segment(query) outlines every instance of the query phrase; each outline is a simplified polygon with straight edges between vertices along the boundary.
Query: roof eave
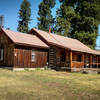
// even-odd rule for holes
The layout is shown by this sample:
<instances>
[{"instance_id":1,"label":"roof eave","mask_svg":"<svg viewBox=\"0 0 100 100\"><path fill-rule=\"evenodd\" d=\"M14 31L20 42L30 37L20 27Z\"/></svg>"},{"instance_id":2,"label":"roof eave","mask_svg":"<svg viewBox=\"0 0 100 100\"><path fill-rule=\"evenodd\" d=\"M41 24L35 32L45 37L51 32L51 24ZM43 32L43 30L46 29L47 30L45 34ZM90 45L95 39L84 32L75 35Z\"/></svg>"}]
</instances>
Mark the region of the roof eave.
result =
<instances>
[{"instance_id":1,"label":"roof eave","mask_svg":"<svg viewBox=\"0 0 100 100\"><path fill-rule=\"evenodd\" d=\"M49 47L44 46L34 45L23 43L15 42L16 45L18 45L30 47L40 48L49 49Z\"/></svg>"}]
</instances>

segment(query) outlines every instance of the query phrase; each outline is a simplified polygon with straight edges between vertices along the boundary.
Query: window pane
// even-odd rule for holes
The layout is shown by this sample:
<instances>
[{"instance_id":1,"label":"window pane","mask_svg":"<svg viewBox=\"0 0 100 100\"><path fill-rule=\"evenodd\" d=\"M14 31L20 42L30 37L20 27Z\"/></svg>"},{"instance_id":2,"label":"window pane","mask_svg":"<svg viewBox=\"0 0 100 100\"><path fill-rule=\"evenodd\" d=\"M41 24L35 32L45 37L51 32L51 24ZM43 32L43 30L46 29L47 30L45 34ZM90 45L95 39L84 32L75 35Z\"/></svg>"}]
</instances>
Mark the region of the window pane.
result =
<instances>
[{"instance_id":1,"label":"window pane","mask_svg":"<svg viewBox=\"0 0 100 100\"><path fill-rule=\"evenodd\" d=\"M35 53L33 49L32 52L31 59L33 63L35 60Z\"/></svg>"},{"instance_id":2,"label":"window pane","mask_svg":"<svg viewBox=\"0 0 100 100\"><path fill-rule=\"evenodd\" d=\"M82 58L81 59L82 55L78 54L77 57L77 61L81 62Z\"/></svg>"}]
</instances>

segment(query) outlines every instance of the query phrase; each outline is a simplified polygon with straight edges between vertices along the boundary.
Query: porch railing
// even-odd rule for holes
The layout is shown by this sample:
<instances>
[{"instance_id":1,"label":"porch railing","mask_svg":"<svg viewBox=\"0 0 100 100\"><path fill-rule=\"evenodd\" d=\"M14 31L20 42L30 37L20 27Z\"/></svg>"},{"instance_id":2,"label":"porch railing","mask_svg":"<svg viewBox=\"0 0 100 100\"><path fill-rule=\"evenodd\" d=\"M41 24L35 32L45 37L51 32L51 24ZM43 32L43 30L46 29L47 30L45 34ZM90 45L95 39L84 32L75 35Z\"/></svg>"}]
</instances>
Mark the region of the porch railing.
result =
<instances>
[{"instance_id":1,"label":"porch railing","mask_svg":"<svg viewBox=\"0 0 100 100\"><path fill-rule=\"evenodd\" d=\"M92 68L100 68L100 63L92 62L94 63L85 63L76 61L72 61L72 64L74 68L91 68L91 64L92 64ZM65 67L70 68L70 63L68 62L60 62L55 65L58 67ZM98 65L98 66L97 67L97 65Z\"/></svg>"}]
</instances>

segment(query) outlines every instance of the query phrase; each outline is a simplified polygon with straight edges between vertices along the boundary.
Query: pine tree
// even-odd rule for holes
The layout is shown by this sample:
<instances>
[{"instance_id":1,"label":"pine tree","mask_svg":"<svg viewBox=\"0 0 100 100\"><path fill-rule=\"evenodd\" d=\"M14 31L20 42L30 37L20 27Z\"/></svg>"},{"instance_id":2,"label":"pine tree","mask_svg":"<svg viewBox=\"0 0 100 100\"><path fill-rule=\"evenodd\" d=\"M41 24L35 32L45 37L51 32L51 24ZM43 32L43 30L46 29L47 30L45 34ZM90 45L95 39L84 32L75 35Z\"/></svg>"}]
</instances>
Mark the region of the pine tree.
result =
<instances>
[{"instance_id":1,"label":"pine tree","mask_svg":"<svg viewBox=\"0 0 100 100\"><path fill-rule=\"evenodd\" d=\"M28 0L23 0L23 1L20 8L19 13L19 18L20 20L18 22L18 26L17 30L20 32L26 33L27 31L28 33L29 27L28 26L31 19L30 20L31 13L30 4Z\"/></svg>"},{"instance_id":2,"label":"pine tree","mask_svg":"<svg viewBox=\"0 0 100 100\"><path fill-rule=\"evenodd\" d=\"M51 27L52 27L54 22L54 19L52 15L51 14L51 9L55 6L56 0L44 0L40 3L39 7L38 16L39 14L38 21L38 29L45 30L43 31L48 31L50 26Z\"/></svg>"},{"instance_id":3,"label":"pine tree","mask_svg":"<svg viewBox=\"0 0 100 100\"><path fill-rule=\"evenodd\" d=\"M61 35L67 36L78 39L79 40L85 44L92 48L94 48L96 44L96 39L98 34L97 34L98 29L98 25L100 22L100 1L98 0L60 0L61 4L60 8L57 12L57 16L56 20L57 20L56 28L57 32L61 33Z\"/></svg>"}]
</instances>

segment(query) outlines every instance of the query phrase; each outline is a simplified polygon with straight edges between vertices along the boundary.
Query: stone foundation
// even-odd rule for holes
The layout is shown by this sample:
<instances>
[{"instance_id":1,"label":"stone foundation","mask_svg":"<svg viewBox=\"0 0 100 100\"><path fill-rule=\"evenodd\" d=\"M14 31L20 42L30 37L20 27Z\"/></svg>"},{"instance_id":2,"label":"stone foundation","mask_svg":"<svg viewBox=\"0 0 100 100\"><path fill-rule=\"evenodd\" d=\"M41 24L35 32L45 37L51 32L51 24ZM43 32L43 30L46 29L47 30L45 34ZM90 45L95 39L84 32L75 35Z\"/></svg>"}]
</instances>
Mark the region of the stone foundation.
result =
<instances>
[{"instance_id":1,"label":"stone foundation","mask_svg":"<svg viewBox=\"0 0 100 100\"><path fill-rule=\"evenodd\" d=\"M13 71L22 71L26 70L33 71L37 69L38 68L13 68ZM39 68L40 70L44 70L44 68Z\"/></svg>"}]
</instances>

